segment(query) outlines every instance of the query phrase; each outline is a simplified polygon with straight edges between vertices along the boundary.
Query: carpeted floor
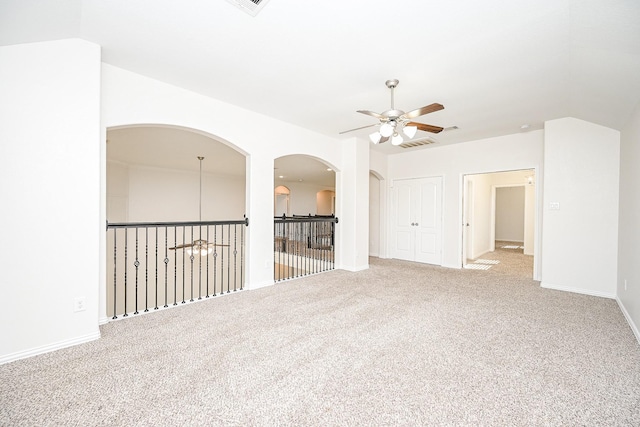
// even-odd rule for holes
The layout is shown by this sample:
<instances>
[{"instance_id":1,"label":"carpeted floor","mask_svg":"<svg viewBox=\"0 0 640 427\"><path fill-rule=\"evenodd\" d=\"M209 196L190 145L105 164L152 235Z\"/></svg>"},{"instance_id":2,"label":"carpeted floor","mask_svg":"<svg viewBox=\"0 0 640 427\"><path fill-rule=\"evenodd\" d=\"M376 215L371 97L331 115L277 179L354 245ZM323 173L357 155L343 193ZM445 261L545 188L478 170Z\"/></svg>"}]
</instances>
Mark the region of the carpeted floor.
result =
<instances>
[{"instance_id":1,"label":"carpeted floor","mask_svg":"<svg viewBox=\"0 0 640 427\"><path fill-rule=\"evenodd\" d=\"M539 284L509 268L483 271L447 269L408 262L372 258L370 270L354 273L338 270L253 291L245 291L104 325L98 341L0 366L0 426L90 425L129 426L185 425L269 426L274 425L458 425L529 426L640 425L640 348L615 301L539 288Z\"/></svg>"}]
</instances>

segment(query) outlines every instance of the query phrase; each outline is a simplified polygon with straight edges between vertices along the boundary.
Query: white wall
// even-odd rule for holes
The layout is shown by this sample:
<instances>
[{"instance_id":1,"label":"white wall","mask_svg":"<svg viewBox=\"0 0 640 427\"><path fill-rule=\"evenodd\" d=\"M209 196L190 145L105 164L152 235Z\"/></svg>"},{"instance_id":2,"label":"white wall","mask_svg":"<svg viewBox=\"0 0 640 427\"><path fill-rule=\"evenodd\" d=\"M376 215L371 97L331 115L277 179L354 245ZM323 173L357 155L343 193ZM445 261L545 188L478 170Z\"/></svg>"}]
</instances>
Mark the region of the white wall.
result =
<instances>
[{"instance_id":1,"label":"white wall","mask_svg":"<svg viewBox=\"0 0 640 427\"><path fill-rule=\"evenodd\" d=\"M458 268L462 265L461 255L462 233L462 211L461 200L462 182L464 174L475 174L502 170L533 169L542 170L543 156L543 131L533 131L525 133L521 133L471 142L436 147L389 156L389 180L440 175L444 177L443 230L443 266Z\"/></svg>"},{"instance_id":2,"label":"white wall","mask_svg":"<svg viewBox=\"0 0 640 427\"><path fill-rule=\"evenodd\" d=\"M618 300L639 342L640 341L640 227L638 223L640 215L640 103L636 108L628 123L621 132L620 160L620 192L618 244L617 287Z\"/></svg>"},{"instance_id":3,"label":"white wall","mask_svg":"<svg viewBox=\"0 0 640 427\"><path fill-rule=\"evenodd\" d=\"M544 207L542 251L542 286L613 298L616 291L616 283L618 239L618 211L620 132L571 117L545 122L544 165ZM552 209L553 204L559 208Z\"/></svg>"},{"instance_id":4,"label":"white wall","mask_svg":"<svg viewBox=\"0 0 640 427\"><path fill-rule=\"evenodd\" d=\"M281 184L290 189L289 202L289 209L290 215L314 215L318 214L318 201L317 196L318 192L325 190L335 191L335 187L329 187L312 184L296 182L285 182ZM283 215L280 212L278 216Z\"/></svg>"},{"instance_id":5,"label":"white wall","mask_svg":"<svg viewBox=\"0 0 640 427\"><path fill-rule=\"evenodd\" d=\"M356 138L352 138L343 142L342 151L344 164L350 165L339 178L337 184L337 194L343 193L338 202L338 217L340 221L337 228L341 230L345 238L344 253L335 255L338 260L342 256L348 256L355 260L355 264L343 268L353 271L359 271L368 268L368 262L369 248L368 243L369 221L369 141ZM344 195L350 192L350 196Z\"/></svg>"},{"instance_id":6,"label":"white wall","mask_svg":"<svg viewBox=\"0 0 640 427\"><path fill-rule=\"evenodd\" d=\"M105 228L100 219L100 47L91 43L75 39L69 40L0 47L0 145L1 217L4 224L1 263L4 307L0 312L0 363L98 338L99 276L99 239ZM85 311L74 312L74 300L78 297L85 297ZM34 245L43 248L44 252L34 253Z\"/></svg>"},{"instance_id":7,"label":"white wall","mask_svg":"<svg viewBox=\"0 0 640 427\"><path fill-rule=\"evenodd\" d=\"M525 204L525 190L524 186L514 186L512 187L500 187L496 189L495 226L495 239L498 240L524 243L524 226Z\"/></svg>"},{"instance_id":8,"label":"white wall","mask_svg":"<svg viewBox=\"0 0 640 427\"><path fill-rule=\"evenodd\" d=\"M192 171L184 171L138 166L130 166L128 172L129 182L128 201L129 211L127 220L131 222L182 221L195 221L199 219L199 173ZM245 178L218 175L202 172L202 220L206 221L242 219L245 212Z\"/></svg>"},{"instance_id":9,"label":"white wall","mask_svg":"<svg viewBox=\"0 0 640 427\"><path fill-rule=\"evenodd\" d=\"M472 221L469 221L471 232L471 251L468 255L468 258L475 259L492 250L491 232L492 226L492 218L491 214L492 210L492 179L491 174L483 174L479 175L474 175L468 178L472 182L473 196L471 215Z\"/></svg>"}]
</instances>

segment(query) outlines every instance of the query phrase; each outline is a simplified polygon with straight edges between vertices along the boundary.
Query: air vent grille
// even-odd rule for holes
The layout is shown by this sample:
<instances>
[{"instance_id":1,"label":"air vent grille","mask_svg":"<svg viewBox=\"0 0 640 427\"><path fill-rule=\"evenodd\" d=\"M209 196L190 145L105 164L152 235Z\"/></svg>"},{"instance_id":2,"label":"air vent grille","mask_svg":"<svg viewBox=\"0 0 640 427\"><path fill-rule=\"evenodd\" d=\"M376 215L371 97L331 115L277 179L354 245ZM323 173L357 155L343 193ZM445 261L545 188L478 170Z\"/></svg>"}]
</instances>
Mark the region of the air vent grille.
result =
<instances>
[{"instance_id":1,"label":"air vent grille","mask_svg":"<svg viewBox=\"0 0 640 427\"><path fill-rule=\"evenodd\" d=\"M270 0L226 0L230 3L236 6L252 16L256 16L268 2Z\"/></svg>"},{"instance_id":2,"label":"air vent grille","mask_svg":"<svg viewBox=\"0 0 640 427\"><path fill-rule=\"evenodd\" d=\"M424 138L419 140L411 141L400 144L399 147L404 148L411 148L430 144L435 142L437 142L433 140L428 138Z\"/></svg>"}]
</instances>

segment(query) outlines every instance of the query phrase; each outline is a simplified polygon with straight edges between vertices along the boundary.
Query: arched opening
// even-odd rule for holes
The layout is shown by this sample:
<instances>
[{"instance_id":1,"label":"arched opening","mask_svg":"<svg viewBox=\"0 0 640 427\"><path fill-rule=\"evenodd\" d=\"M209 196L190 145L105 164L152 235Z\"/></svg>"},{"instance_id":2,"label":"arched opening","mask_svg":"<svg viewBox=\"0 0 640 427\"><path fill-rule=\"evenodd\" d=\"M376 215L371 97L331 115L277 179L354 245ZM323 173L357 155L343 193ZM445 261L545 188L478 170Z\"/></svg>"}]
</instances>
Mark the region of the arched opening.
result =
<instances>
[{"instance_id":1,"label":"arched opening","mask_svg":"<svg viewBox=\"0 0 640 427\"><path fill-rule=\"evenodd\" d=\"M110 318L150 311L242 289L244 284L244 267L246 192L246 157L228 144L200 131L178 127L158 125L138 125L107 129L106 164L107 259L106 314Z\"/></svg>"},{"instance_id":2,"label":"arched opening","mask_svg":"<svg viewBox=\"0 0 640 427\"><path fill-rule=\"evenodd\" d=\"M274 282L334 269L335 260L335 233L337 220L335 216L336 195L335 172L332 166L314 157L303 155L290 155L275 159L274 164L275 201L274 209Z\"/></svg>"},{"instance_id":3,"label":"arched opening","mask_svg":"<svg viewBox=\"0 0 640 427\"><path fill-rule=\"evenodd\" d=\"M289 191L289 210L288 214L298 216L307 215L329 215L335 212L335 208L330 207L327 202L332 203L335 196L335 172L333 166L315 157L304 155L289 155L274 159L274 182L277 187L286 186ZM280 211L275 211L275 215L282 215ZM325 192L319 197L319 192ZM331 193L331 198L327 199ZM332 212L327 212L332 209Z\"/></svg>"}]
</instances>

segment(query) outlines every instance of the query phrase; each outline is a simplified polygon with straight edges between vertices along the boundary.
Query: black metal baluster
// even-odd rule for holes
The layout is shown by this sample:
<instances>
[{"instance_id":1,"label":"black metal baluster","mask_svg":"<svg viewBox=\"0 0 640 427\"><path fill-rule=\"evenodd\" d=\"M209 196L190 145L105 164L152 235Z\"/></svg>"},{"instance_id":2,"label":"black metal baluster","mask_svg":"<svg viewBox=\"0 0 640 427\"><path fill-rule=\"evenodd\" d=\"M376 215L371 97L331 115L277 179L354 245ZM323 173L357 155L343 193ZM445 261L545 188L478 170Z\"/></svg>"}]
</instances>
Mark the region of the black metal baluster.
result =
<instances>
[{"instance_id":1,"label":"black metal baluster","mask_svg":"<svg viewBox=\"0 0 640 427\"><path fill-rule=\"evenodd\" d=\"M222 226L221 233L221 266L220 270L221 276L221 294L224 294L224 226Z\"/></svg>"},{"instance_id":2,"label":"black metal baluster","mask_svg":"<svg viewBox=\"0 0 640 427\"><path fill-rule=\"evenodd\" d=\"M234 252L233 250L234 258L234 292L237 291L237 225L238 224L234 225Z\"/></svg>"},{"instance_id":3,"label":"black metal baluster","mask_svg":"<svg viewBox=\"0 0 640 427\"><path fill-rule=\"evenodd\" d=\"M246 224L241 226L241 248L240 269L240 290L243 290L244 284L244 268L243 264L244 256L244 229L246 225Z\"/></svg>"},{"instance_id":4,"label":"black metal baluster","mask_svg":"<svg viewBox=\"0 0 640 427\"><path fill-rule=\"evenodd\" d=\"M148 312L148 257L148 227L145 227L145 308L144 312Z\"/></svg>"},{"instance_id":5,"label":"black metal baluster","mask_svg":"<svg viewBox=\"0 0 640 427\"><path fill-rule=\"evenodd\" d=\"M113 250L114 254L113 259L114 257L114 280L113 287L114 285L113 292L113 315L112 319L117 319L117 309L116 305L117 299L117 229L113 229L114 243L114 248Z\"/></svg>"},{"instance_id":6,"label":"black metal baluster","mask_svg":"<svg viewBox=\"0 0 640 427\"><path fill-rule=\"evenodd\" d=\"M202 300L201 284L202 286L202 259L203 255L202 251L204 250L205 257L207 255L208 247L208 242L207 245L205 245L201 246L201 249L199 254L198 263L199 270L198 283L198 290L199 288L198 296L198 300ZM199 238L202 243L202 233L201 226L199 226Z\"/></svg>"},{"instance_id":7,"label":"black metal baluster","mask_svg":"<svg viewBox=\"0 0 640 427\"><path fill-rule=\"evenodd\" d=\"M230 273L231 253L231 243L230 234L231 224L227 225L228 236L227 240L228 244L228 249L229 247L227 254L228 259L227 270L227 293L230 293L230 282L231 278Z\"/></svg>"},{"instance_id":8,"label":"black metal baluster","mask_svg":"<svg viewBox=\"0 0 640 427\"><path fill-rule=\"evenodd\" d=\"M185 298L185 281L186 283L185 276L185 248L183 245L182 252L182 300L182 304L186 303ZM183 238L182 240L184 245L186 237L186 227L183 226Z\"/></svg>"},{"instance_id":9,"label":"black metal baluster","mask_svg":"<svg viewBox=\"0 0 640 427\"><path fill-rule=\"evenodd\" d=\"M194 302L193 295L194 273L193 268L194 270L194 253L195 247L193 246L191 247L190 262L190 302ZM195 241L194 240L193 226L191 226L191 242Z\"/></svg>"},{"instance_id":10,"label":"black metal baluster","mask_svg":"<svg viewBox=\"0 0 640 427\"><path fill-rule=\"evenodd\" d=\"M158 227L155 227L155 303L154 310L157 310L159 308L158 305Z\"/></svg>"},{"instance_id":11,"label":"black metal baluster","mask_svg":"<svg viewBox=\"0 0 640 427\"><path fill-rule=\"evenodd\" d=\"M169 227L165 226L165 255L164 260L163 260L165 265L164 284L165 284L164 289L165 293L164 291L165 302L164 307L167 308L168 306L168 265L169 261L168 254L168 228Z\"/></svg>"},{"instance_id":12,"label":"black metal baluster","mask_svg":"<svg viewBox=\"0 0 640 427\"><path fill-rule=\"evenodd\" d=\"M217 274L217 255L218 257L217 250L217 225L214 225L214 246L213 259L214 263L213 284L213 292L214 290L213 296L216 296Z\"/></svg>"},{"instance_id":13,"label":"black metal baluster","mask_svg":"<svg viewBox=\"0 0 640 427\"><path fill-rule=\"evenodd\" d=\"M128 230L129 229L125 228L125 254L124 261L125 259L124 268L124 312L123 317L127 317L128 316L127 305L127 274L128 252Z\"/></svg>"},{"instance_id":14,"label":"black metal baluster","mask_svg":"<svg viewBox=\"0 0 640 427\"><path fill-rule=\"evenodd\" d=\"M174 301L173 306L177 305L177 255L178 249L175 249L174 252ZM174 247L177 247L177 226L175 226L174 229Z\"/></svg>"},{"instance_id":15,"label":"black metal baluster","mask_svg":"<svg viewBox=\"0 0 640 427\"><path fill-rule=\"evenodd\" d=\"M206 298L210 298L209 291L209 246L207 246L206 267ZM207 225L206 235L206 239L208 243L208 245L210 244L209 237L209 229L211 228Z\"/></svg>"},{"instance_id":16,"label":"black metal baluster","mask_svg":"<svg viewBox=\"0 0 640 427\"><path fill-rule=\"evenodd\" d=\"M139 230L136 226L135 231L136 229L135 240L135 260L134 265L136 270L135 273L135 309L134 314L139 314L138 309L138 280L139 266L140 264L138 258L138 244L139 234L138 232Z\"/></svg>"}]
</instances>

